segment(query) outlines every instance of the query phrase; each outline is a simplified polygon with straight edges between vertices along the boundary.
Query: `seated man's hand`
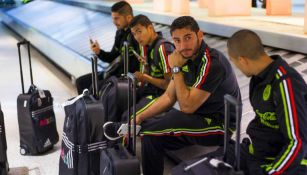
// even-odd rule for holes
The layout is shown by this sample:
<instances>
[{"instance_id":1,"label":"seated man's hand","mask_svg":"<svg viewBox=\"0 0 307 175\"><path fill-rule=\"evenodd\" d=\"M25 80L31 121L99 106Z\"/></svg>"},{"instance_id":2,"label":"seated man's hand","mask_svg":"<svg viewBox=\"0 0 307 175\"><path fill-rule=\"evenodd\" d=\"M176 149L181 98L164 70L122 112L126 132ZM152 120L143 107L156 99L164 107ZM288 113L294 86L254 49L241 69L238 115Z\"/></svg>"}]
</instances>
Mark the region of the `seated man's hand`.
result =
<instances>
[{"instance_id":1,"label":"seated man's hand","mask_svg":"<svg viewBox=\"0 0 307 175\"><path fill-rule=\"evenodd\" d=\"M90 45L92 51L97 55L99 55L100 51L100 46L97 40L94 41L96 42L91 42Z\"/></svg>"},{"instance_id":2,"label":"seated man's hand","mask_svg":"<svg viewBox=\"0 0 307 175\"><path fill-rule=\"evenodd\" d=\"M145 75L139 72L137 70L134 74L136 78L139 82L145 82L146 80L145 76L143 76Z\"/></svg>"},{"instance_id":3,"label":"seated man's hand","mask_svg":"<svg viewBox=\"0 0 307 175\"><path fill-rule=\"evenodd\" d=\"M149 64L147 62L146 59L147 61L146 57L142 58L144 57L139 56L137 57L140 63L146 66Z\"/></svg>"},{"instance_id":4,"label":"seated man's hand","mask_svg":"<svg viewBox=\"0 0 307 175\"><path fill-rule=\"evenodd\" d=\"M137 115L136 118L136 125L140 125L142 121L139 115ZM134 119L131 119L131 123L134 124Z\"/></svg>"},{"instance_id":5,"label":"seated man's hand","mask_svg":"<svg viewBox=\"0 0 307 175\"><path fill-rule=\"evenodd\" d=\"M176 67L181 67L189 60L185 58L184 58L180 52L176 50L171 54L170 54L168 58L169 64L171 68Z\"/></svg>"}]
</instances>

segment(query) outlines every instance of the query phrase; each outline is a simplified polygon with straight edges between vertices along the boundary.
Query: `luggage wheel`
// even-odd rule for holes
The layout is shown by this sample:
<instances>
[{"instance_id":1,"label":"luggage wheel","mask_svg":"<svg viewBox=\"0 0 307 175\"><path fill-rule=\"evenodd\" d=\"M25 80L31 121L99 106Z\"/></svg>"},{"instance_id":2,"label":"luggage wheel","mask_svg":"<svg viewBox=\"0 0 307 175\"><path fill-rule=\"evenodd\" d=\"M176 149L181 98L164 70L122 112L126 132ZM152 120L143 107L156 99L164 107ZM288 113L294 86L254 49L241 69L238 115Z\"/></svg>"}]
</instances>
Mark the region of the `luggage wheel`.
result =
<instances>
[{"instance_id":1,"label":"luggage wheel","mask_svg":"<svg viewBox=\"0 0 307 175\"><path fill-rule=\"evenodd\" d=\"M28 152L28 150L22 146L20 148L20 154L22 155L26 155Z\"/></svg>"}]
</instances>

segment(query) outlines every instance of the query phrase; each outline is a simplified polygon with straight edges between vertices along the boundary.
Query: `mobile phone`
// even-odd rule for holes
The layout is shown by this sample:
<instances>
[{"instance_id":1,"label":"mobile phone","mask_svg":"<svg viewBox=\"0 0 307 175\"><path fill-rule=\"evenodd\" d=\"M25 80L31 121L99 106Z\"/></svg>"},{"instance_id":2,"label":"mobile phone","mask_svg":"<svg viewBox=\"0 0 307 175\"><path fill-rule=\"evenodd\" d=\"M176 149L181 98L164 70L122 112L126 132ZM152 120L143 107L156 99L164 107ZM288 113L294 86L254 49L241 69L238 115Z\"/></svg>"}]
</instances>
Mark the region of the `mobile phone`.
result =
<instances>
[{"instance_id":1,"label":"mobile phone","mask_svg":"<svg viewBox=\"0 0 307 175\"><path fill-rule=\"evenodd\" d=\"M138 57L139 57L143 58L134 50L132 50L133 54Z\"/></svg>"},{"instance_id":2,"label":"mobile phone","mask_svg":"<svg viewBox=\"0 0 307 175\"><path fill-rule=\"evenodd\" d=\"M138 54L135 50L132 50L133 53L136 57L141 58L142 58L142 60L146 61L145 62L145 65L148 65L147 61L143 59L144 58Z\"/></svg>"},{"instance_id":3,"label":"mobile phone","mask_svg":"<svg viewBox=\"0 0 307 175\"><path fill-rule=\"evenodd\" d=\"M89 40L92 45L94 43L92 39L90 38Z\"/></svg>"}]
</instances>

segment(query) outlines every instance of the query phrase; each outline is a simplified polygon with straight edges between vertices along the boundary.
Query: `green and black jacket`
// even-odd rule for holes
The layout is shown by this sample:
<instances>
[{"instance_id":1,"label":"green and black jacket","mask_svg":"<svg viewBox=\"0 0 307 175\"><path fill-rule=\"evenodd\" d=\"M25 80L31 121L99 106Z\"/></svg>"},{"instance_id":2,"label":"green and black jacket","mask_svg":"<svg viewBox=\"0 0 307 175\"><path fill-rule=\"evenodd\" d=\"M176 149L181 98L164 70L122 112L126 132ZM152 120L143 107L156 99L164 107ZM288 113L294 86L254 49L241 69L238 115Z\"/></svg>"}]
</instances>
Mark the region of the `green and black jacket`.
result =
<instances>
[{"instance_id":1,"label":"green and black jacket","mask_svg":"<svg viewBox=\"0 0 307 175\"><path fill-rule=\"evenodd\" d=\"M274 61L262 72L258 75L251 78L250 87L250 98L251 104L256 114L255 118L249 123L247 130L247 134L251 137L252 143L249 148L249 152L259 159L263 162L269 162L271 163L261 166L267 174L287 174L288 171L306 163L303 157L306 157L307 145L307 87L305 82L296 70L292 68L279 56L270 56Z\"/></svg>"},{"instance_id":2,"label":"green and black jacket","mask_svg":"<svg viewBox=\"0 0 307 175\"><path fill-rule=\"evenodd\" d=\"M227 94L231 95L241 101L241 96L240 91L235 75L229 62L223 54L217 50L209 47L204 41L202 41L200 49L194 61L190 60L181 68L184 74L184 78L186 85L190 87L194 87L207 92L211 93L210 97L193 113L203 116L216 116L217 113L220 118L221 122L224 122L224 95ZM231 115L231 127L233 128L235 125L235 115Z\"/></svg>"},{"instance_id":3,"label":"green and black jacket","mask_svg":"<svg viewBox=\"0 0 307 175\"><path fill-rule=\"evenodd\" d=\"M173 44L168 41L162 37L162 34L159 34L158 36L153 42L150 46L142 47L140 45L141 54L144 58L146 54L147 63L148 61L149 70L148 74L153 77L156 78L164 79L164 74L169 73L170 71L170 67L168 61L168 55L169 55L173 52L174 48ZM160 96L165 90L159 88L154 86L155 85L148 84L146 88L148 92L149 91L152 91L154 96Z\"/></svg>"}]
</instances>

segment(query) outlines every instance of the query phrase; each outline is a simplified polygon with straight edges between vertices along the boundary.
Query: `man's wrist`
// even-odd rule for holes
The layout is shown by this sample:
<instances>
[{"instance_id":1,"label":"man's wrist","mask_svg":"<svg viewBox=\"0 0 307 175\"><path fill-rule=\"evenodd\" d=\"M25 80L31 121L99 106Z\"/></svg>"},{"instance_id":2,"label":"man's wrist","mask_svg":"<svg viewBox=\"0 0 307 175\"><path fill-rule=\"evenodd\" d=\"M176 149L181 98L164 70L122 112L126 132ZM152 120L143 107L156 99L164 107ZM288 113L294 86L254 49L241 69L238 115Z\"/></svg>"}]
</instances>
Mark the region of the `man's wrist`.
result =
<instances>
[{"instance_id":1,"label":"man's wrist","mask_svg":"<svg viewBox=\"0 0 307 175\"><path fill-rule=\"evenodd\" d=\"M99 50L98 52L93 52L98 56L99 56L101 52Z\"/></svg>"},{"instance_id":2,"label":"man's wrist","mask_svg":"<svg viewBox=\"0 0 307 175\"><path fill-rule=\"evenodd\" d=\"M136 116L138 120L138 124L142 123L144 120L145 119L144 116L140 115L139 115L137 116Z\"/></svg>"},{"instance_id":3,"label":"man's wrist","mask_svg":"<svg viewBox=\"0 0 307 175\"><path fill-rule=\"evenodd\" d=\"M181 67L177 66L175 66L171 68L171 72L172 74L176 74L180 72L181 72Z\"/></svg>"},{"instance_id":4,"label":"man's wrist","mask_svg":"<svg viewBox=\"0 0 307 175\"><path fill-rule=\"evenodd\" d=\"M141 78L141 79L143 82L147 82L148 78L148 75L144 73L142 73Z\"/></svg>"}]
</instances>

